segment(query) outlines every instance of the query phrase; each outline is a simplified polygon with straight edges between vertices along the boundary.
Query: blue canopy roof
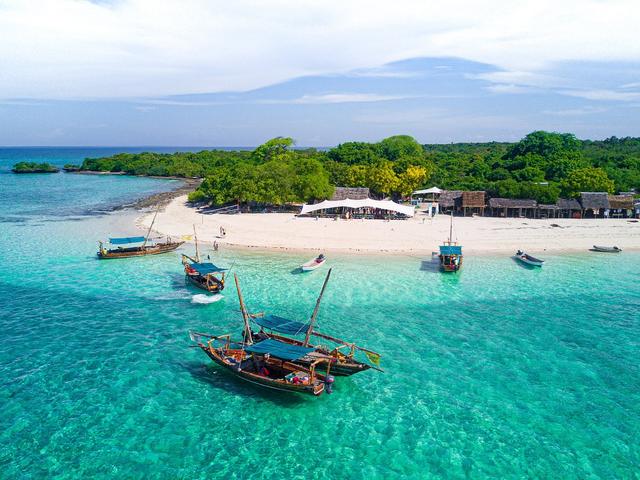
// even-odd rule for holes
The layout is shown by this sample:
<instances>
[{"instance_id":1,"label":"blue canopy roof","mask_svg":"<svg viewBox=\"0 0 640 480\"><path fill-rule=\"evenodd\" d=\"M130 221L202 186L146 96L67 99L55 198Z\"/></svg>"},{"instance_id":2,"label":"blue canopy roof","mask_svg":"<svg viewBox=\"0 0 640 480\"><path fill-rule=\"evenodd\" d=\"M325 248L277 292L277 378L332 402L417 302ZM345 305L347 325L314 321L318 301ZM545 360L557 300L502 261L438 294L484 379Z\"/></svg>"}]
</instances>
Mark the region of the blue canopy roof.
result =
<instances>
[{"instance_id":1,"label":"blue canopy roof","mask_svg":"<svg viewBox=\"0 0 640 480\"><path fill-rule=\"evenodd\" d=\"M262 327L278 332L286 334L295 335L307 331L309 324L307 324L293 320L288 319L274 315L264 315L266 316L253 318L255 322Z\"/></svg>"},{"instance_id":2,"label":"blue canopy roof","mask_svg":"<svg viewBox=\"0 0 640 480\"><path fill-rule=\"evenodd\" d=\"M310 348L286 343L271 339L267 339L246 347L246 350L254 353L265 354L269 354L283 360L295 360L305 356L309 353L314 351L314 348Z\"/></svg>"},{"instance_id":3,"label":"blue canopy roof","mask_svg":"<svg viewBox=\"0 0 640 480\"><path fill-rule=\"evenodd\" d=\"M443 245L439 247L441 256L442 255L462 255L462 246L452 245Z\"/></svg>"},{"instance_id":4,"label":"blue canopy roof","mask_svg":"<svg viewBox=\"0 0 640 480\"><path fill-rule=\"evenodd\" d=\"M192 263L190 266L198 272L202 276L209 274L226 271L227 269L222 268L218 267L212 263Z\"/></svg>"},{"instance_id":5,"label":"blue canopy roof","mask_svg":"<svg viewBox=\"0 0 640 480\"><path fill-rule=\"evenodd\" d=\"M138 236L136 237L121 237L111 238L109 239L109 243L116 245L144 242L145 238L144 236Z\"/></svg>"}]
</instances>

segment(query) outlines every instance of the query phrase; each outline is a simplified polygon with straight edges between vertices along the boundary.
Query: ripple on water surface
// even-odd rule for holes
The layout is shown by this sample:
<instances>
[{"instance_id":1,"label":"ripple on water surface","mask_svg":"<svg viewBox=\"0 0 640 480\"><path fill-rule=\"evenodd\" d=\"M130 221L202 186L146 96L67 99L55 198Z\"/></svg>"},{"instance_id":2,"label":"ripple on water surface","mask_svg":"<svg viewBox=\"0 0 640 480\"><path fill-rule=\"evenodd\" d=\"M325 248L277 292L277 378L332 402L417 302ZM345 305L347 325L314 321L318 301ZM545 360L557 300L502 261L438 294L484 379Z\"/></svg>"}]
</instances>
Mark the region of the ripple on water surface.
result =
<instances>
[{"instance_id":1,"label":"ripple on water surface","mask_svg":"<svg viewBox=\"0 0 640 480\"><path fill-rule=\"evenodd\" d=\"M369 372L337 380L334 394L313 399L253 388L217 368L199 350L189 349L188 329L240 335L241 326L235 289L230 281L220 301L207 305L191 303L201 292L184 285L178 253L126 261L95 261L95 241L120 227L126 234L132 218L122 213L77 221L48 222L39 227L2 223L0 254L0 460L5 478L75 477L170 478L543 478L629 478L637 473L640 447L640 375L638 361L640 330L640 292L636 285L640 256L624 252L624 256L581 255L548 257L544 269L524 270L509 258L468 258L460 275L444 275L423 267L422 259L331 256L326 264L335 268L319 314L319 328L381 351L385 373ZM249 308L301 319L309 317L327 268L301 276L290 273L309 255L272 255L221 251L215 263L235 267Z\"/></svg>"}]
</instances>

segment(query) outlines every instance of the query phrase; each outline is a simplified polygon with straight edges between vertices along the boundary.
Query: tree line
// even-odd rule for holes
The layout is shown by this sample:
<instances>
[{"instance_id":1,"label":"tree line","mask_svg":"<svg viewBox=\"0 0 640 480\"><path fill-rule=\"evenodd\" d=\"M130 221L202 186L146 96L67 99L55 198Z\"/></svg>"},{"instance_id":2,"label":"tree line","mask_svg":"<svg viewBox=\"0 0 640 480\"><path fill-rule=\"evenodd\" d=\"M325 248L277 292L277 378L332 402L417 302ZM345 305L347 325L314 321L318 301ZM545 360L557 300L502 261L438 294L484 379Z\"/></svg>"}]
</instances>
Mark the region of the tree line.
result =
<instances>
[{"instance_id":1,"label":"tree line","mask_svg":"<svg viewBox=\"0 0 640 480\"><path fill-rule=\"evenodd\" d=\"M205 178L200 187L190 195L190 201L207 201L215 205L252 202L274 204L320 200L331 196L335 186L368 187L374 196L401 199L419 188L433 185L450 190L486 190L490 196L512 198L532 198L541 203L554 203L558 197L577 197L581 191L604 191L611 192L640 190L640 138L611 138L601 141L581 141L571 134L537 131L529 134L517 143L470 143L422 145L410 136L393 136L376 143L347 142L325 151L313 149L294 149L292 138L280 137L270 140L252 151L232 151L210 150L199 152L119 154L111 157L85 160L81 168L85 170L124 172L130 174Z\"/></svg>"}]
</instances>

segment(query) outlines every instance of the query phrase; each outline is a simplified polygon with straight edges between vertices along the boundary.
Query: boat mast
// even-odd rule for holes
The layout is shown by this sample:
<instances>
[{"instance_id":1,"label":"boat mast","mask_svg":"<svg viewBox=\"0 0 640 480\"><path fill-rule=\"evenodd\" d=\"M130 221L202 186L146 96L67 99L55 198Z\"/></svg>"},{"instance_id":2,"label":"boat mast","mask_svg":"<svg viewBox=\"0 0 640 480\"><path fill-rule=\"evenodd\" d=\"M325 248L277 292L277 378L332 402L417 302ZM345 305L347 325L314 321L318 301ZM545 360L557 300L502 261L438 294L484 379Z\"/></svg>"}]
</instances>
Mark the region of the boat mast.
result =
<instances>
[{"instance_id":1,"label":"boat mast","mask_svg":"<svg viewBox=\"0 0 640 480\"><path fill-rule=\"evenodd\" d=\"M196 254L196 262L199 263L200 263L200 258L199 251L198 242L195 224L193 224L194 235Z\"/></svg>"},{"instance_id":2,"label":"boat mast","mask_svg":"<svg viewBox=\"0 0 640 480\"><path fill-rule=\"evenodd\" d=\"M309 342L317 316L319 309L320 304L327 284L331 274L331 268L329 270L323 284L321 291L319 295L312 315L309 324L305 338L304 342L304 346L308 346Z\"/></svg>"},{"instance_id":3,"label":"boat mast","mask_svg":"<svg viewBox=\"0 0 640 480\"><path fill-rule=\"evenodd\" d=\"M234 273L234 277L238 295L241 311L243 318L244 324L244 328L245 332L243 336L245 337L245 343L253 344L253 340L250 326L249 321L249 315L247 311L239 285L237 274Z\"/></svg>"},{"instance_id":4,"label":"boat mast","mask_svg":"<svg viewBox=\"0 0 640 480\"><path fill-rule=\"evenodd\" d=\"M451 212L450 221L450 228L449 241L449 245L451 245L452 239L452 228L453 216L453 212Z\"/></svg>"},{"instance_id":5,"label":"boat mast","mask_svg":"<svg viewBox=\"0 0 640 480\"><path fill-rule=\"evenodd\" d=\"M158 205L158 207L155 213L151 223L143 244L142 247L143 248L145 247L148 241L148 239L150 235L158 213L160 208L160 205Z\"/></svg>"}]
</instances>

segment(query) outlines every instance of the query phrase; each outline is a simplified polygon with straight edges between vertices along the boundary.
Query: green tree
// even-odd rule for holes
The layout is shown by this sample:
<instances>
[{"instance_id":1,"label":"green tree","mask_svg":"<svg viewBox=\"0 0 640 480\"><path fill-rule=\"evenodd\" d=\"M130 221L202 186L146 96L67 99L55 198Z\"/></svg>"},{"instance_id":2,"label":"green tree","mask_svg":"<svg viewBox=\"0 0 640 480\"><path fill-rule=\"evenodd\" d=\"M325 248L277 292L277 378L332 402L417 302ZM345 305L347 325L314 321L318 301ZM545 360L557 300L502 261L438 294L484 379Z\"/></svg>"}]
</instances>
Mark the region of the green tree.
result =
<instances>
[{"instance_id":1,"label":"green tree","mask_svg":"<svg viewBox=\"0 0 640 480\"><path fill-rule=\"evenodd\" d=\"M571 171L566 179L562 183L563 194L572 197L578 197L581 192L604 192L613 193L614 189L614 182L608 177L606 172L600 168L588 167Z\"/></svg>"},{"instance_id":2,"label":"green tree","mask_svg":"<svg viewBox=\"0 0 640 480\"><path fill-rule=\"evenodd\" d=\"M398 135L396 136L388 137L377 144L381 156L389 160L394 161L404 157L413 158L424 158L424 152L423 148L413 137L405 135Z\"/></svg>"},{"instance_id":3,"label":"green tree","mask_svg":"<svg viewBox=\"0 0 640 480\"><path fill-rule=\"evenodd\" d=\"M573 134L565 133L553 133L542 131L536 131L527 135L520 141L512 146L507 153L506 158L513 158L531 153L547 158L564 153L577 151L581 148L581 143Z\"/></svg>"},{"instance_id":4,"label":"green tree","mask_svg":"<svg viewBox=\"0 0 640 480\"><path fill-rule=\"evenodd\" d=\"M293 139L288 137L276 137L266 142L255 149L252 153L252 157L259 162L264 162L278 156L284 155L294 143Z\"/></svg>"},{"instance_id":5,"label":"green tree","mask_svg":"<svg viewBox=\"0 0 640 480\"><path fill-rule=\"evenodd\" d=\"M424 167L418 166L409 166L405 172L401 173L398 177L398 183L397 190L400 195L404 197L410 194L425 183L427 179L427 171Z\"/></svg>"},{"instance_id":6,"label":"green tree","mask_svg":"<svg viewBox=\"0 0 640 480\"><path fill-rule=\"evenodd\" d=\"M371 191L375 192L384 196L387 196L396 191L399 183L399 180L394 170L391 162L385 160L369 167L367 178L367 185Z\"/></svg>"}]
</instances>

